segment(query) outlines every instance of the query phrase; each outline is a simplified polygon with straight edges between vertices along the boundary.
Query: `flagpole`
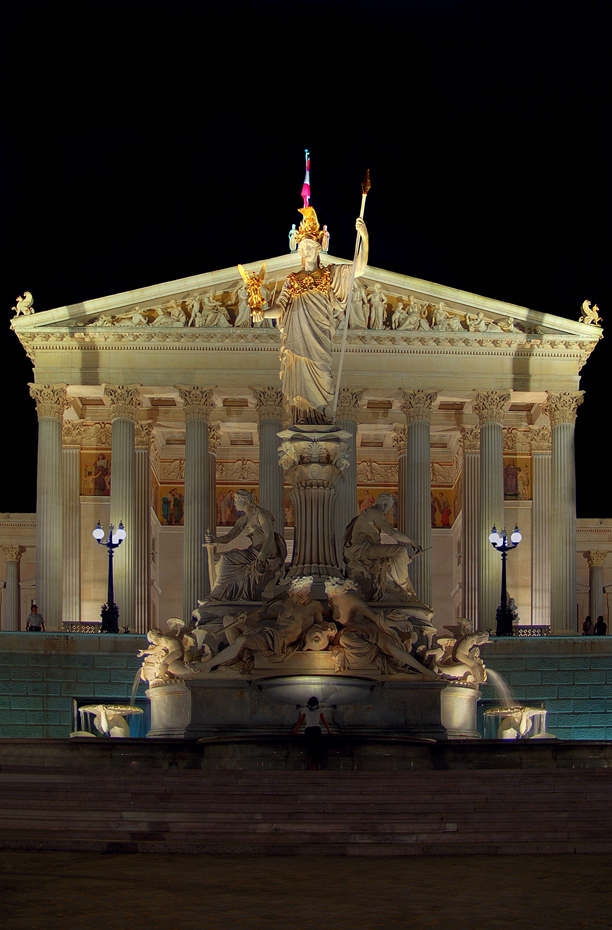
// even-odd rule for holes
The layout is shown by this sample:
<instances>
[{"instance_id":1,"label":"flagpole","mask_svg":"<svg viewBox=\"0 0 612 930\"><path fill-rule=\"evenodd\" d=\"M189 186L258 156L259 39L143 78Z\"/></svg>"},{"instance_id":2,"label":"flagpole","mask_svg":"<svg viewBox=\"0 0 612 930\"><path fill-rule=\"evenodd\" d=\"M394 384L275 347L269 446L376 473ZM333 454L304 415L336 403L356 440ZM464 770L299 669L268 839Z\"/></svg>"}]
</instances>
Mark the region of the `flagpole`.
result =
<instances>
[{"instance_id":1,"label":"flagpole","mask_svg":"<svg viewBox=\"0 0 612 930\"><path fill-rule=\"evenodd\" d=\"M345 324L340 352L340 356L336 381L336 386L332 406L332 412L331 421L335 422L337 410L345 349L350 319L350 311L352 303L352 293L355 277L356 265L362 240L361 234L358 232L356 238L354 256L349 283L345 316ZM363 219L367 195L371 186L369 172L369 168L362 183L362 192L361 207L359 217Z\"/></svg>"}]
</instances>

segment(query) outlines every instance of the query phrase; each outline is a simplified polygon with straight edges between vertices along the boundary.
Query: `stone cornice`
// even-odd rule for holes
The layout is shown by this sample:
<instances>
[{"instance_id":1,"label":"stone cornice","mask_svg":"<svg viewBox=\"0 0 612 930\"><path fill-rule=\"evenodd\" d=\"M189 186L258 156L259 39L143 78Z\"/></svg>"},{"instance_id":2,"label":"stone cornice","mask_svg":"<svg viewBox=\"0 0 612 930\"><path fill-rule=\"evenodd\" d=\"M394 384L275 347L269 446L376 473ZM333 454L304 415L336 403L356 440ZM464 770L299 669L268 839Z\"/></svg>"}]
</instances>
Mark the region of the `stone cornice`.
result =
<instances>
[{"instance_id":1,"label":"stone cornice","mask_svg":"<svg viewBox=\"0 0 612 930\"><path fill-rule=\"evenodd\" d=\"M206 388L199 386L193 386L177 385L177 389L183 402L184 415L186 421L190 419L203 419L208 421L212 412L215 407L212 388Z\"/></svg>"},{"instance_id":2,"label":"stone cornice","mask_svg":"<svg viewBox=\"0 0 612 930\"><path fill-rule=\"evenodd\" d=\"M505 410L505 406L509 403L511 396L510 392L502 392L494 390L483 392L476 392L475 399L472 408L473 413L477 416L480 426L490 423L495 423L503 426Z\"/></svg>"},{"instance_id":3,"label":"stone cornice","mask_svg":"<svg viewBox=\"0 0 612 930\"><path fill-rule=\"evenodd\" d=\"M547 392L548 396L548 400L544 405L544 412L549 416L552 427L562 424L575 424L578 406L583 403L584 391L577 392Z\"/></svg>"},{"instance_id":4,"label":"stone cornice","mask_svg":"<svg viewBox=\"0 0 612 930\"><path fill-rule=\"evenodd\" d=\"M142 406L142 400L139 395L139 385L104 385L104 396L109 399L109 403L111 420L123 418L136 422L137 412Z\"/></svg>"},{"instance_id":5,"label":"stone cornice","mask_svg":"<svg viewBox=\"0 0 612 930\"><path fill-rule=\"evenodd\" d=\"M30 393L36 404L37 415L39 419L46 417L62 420L65 410L69 406L69 402L66 390L66 384L61 384L49 385L29 384Z\"/></svg>"}]
</instances>

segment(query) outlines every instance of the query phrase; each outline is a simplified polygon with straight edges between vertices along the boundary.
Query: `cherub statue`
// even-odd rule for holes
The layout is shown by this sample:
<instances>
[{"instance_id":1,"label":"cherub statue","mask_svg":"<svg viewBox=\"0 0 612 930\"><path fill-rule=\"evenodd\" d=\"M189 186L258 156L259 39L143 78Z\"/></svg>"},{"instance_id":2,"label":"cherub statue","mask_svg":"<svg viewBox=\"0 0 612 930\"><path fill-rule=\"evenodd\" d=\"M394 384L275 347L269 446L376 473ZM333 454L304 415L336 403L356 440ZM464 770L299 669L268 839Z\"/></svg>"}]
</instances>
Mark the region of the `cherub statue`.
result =
<instances>
[{"instance_id":1,"label":"cherub statue","mask_svg":"<svg viewBox=\"0 0 612 930\"><path fill-rule=\"evenodd\" d=\"M580 322L589 324L598 325L603 321L599 313L598 305L591 307L591 301L585 300L581 307Z\"/></svg>"},{"instance_id":2,"label":"cherub statue","mask_svg":"<svg viewBox=\"0 0 612 930\"><path fill-rule=\"evenodd\" d=\"M16 300L16 306L12 307L16 317L21 314L26 315L33 314L35 311L33 307L33 298L32 293L26 290L22 296L18 296Z\"/></svg>"}]
</instances>

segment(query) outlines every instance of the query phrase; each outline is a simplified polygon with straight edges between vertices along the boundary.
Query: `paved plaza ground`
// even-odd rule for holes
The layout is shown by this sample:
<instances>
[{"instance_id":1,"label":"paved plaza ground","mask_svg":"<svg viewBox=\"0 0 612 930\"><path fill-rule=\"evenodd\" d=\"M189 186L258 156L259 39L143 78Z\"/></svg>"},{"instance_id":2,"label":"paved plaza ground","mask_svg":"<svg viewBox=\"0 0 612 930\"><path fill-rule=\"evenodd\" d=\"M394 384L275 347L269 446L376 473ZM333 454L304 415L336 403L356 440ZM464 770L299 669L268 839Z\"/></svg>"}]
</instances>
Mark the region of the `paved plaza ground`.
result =
<instances>
[{"instance_id":1,"label":"paved plaza ground","mask_svg":"<svg viewBox=\"0 0 612 930\"><path fill-rule=\"evenodd\" d=\"M389 858L234 857L56 852L0 851L0 895L3 930L47 930L55 927L70 930L250 930L387 930L394 928L465 930L590 930L612 927L612 857L558 856Z\"/></svg>"}]
</instances>

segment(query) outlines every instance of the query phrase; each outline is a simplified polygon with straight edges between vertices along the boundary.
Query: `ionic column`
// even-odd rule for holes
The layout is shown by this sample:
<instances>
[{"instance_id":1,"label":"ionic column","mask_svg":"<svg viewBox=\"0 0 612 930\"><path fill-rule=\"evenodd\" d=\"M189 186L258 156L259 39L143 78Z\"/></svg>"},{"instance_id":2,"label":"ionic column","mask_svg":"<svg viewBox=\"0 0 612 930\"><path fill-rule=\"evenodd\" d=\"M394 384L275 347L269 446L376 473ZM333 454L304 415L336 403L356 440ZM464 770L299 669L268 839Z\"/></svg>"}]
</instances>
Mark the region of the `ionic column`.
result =
<instances>
[{"instance_id":1,"label":"ionic column","mask_svg":"<svg viewBox=\"0 0 612 930\"><path fill-rule=\"evenodd\" d=\"M414 559L410 567L410 575L417 594L424 603L431 604L432 600L431 543L431 465L430 442L431 413L432 405L437 397L437 393L418 390L402 391L403 399L400 406L406 417L407 426L406 479L406 534L422 547L425 551Z\"/></svg>"},{"instance_id":2,"label":"ionic column","mask_svg":"<svg viewBox=\"0 0 612 930\"><path fill-rule=\"evenodd\" d=\"M256 401L258 415L259 449L259 505L271 512L274 518L274 528L282 537L284 529L284 475L278 461L278 448L279 444L278 433L282 430L285 413L283 392L278 387L267 387L262 389L251 388Z\"/></svg>"},{"instance_id":3,"label":"ionic column","mask_svg":"<svg viewBox=\"0 0 612 930\"><path fill-rule=\"evenodd\" d=\"M61 628L62 615L63 559L62 545L63 487L62 470L62 423L64 412L69 403L65 385L40 385L30 384L30 393L36 403L39 424L38 441L36 558L36 594L38 606L45 619L47 629Z\"/></svg>"},{"instance_id":4,"label":"ionic column","mask_svg":"<svg viewBox=\"0 0 612 930\"><path fill-rule=\"evenodd\" d=\"M216 535L217 523L216 476L216 466L218 449L221 439L221 431L220 424L209 424L208 437L209 459L209 477L210 499L209 505L210 523L211 534Z\"/></svg>"},{"instance_id":5,"label":"ionic column","mask_svg":"<svg viewBox=\"0 0 612 930\"><path fill-rule=\"evenodd\" d=\"M212 526L210 511L210 489L211 473L208 440L209 419L214 406L212 390L197 386L191 387L178 386L178 390L184 404L185 428L185 486L183 588L183 618L188 624L199 599L203 599L210 591L207 567L207 555L203 545L205 535Z\"/></svg>"},{"instance_id":6,"label":"ionic column","mask_svg":"<svg viewBox=\"0 0 612 930\"><path fill-rule=\"evenodd\" d=\"M136 500L135 589L136 593L134 630L139 633L146 633L150 626L150 602L151 528L150 521L151 499L151 474L150 451L153 427L151 422L135 423L135 490Z\"/></svg>"},{"instance_id":7,"label":"ionic column","mask_svg":"<svg viewBox=\"0 0 612 930\"><path fill-rule=\"evenodd\" d=\"M488 391L476 394L472 410L478 418L480 430L480 507L478 537L479 559L478 623L480 629L496 628L496 610L500 603L501 583L501 557L488 540L493 524L500 530L504 528L503 453L503 432L504 409L511 396L509 392Z\"/></svg>"},{"instance_id":8,"label":"ionic column","mask_svg":"<svg viewBox=\"0 0 612 930\"><path fill-rule=\"evenodd\" d=\"M407 523L407 470L406 462L407 448L407 430L406 426L400 425L395 425L393 430L392 441L397 451L398 459L398 529L403 533L407 533L406 527Z\"/></svg>"},{"instance_id":9,"label":"ionic column","mask_svg":"<svg viewBox=\"0 0 612 930\"><path fill-rule=\"evenodd\" d=\"M114 554L115 601L119 610L119 626L135 627L136 618L136 563L138 539L138 526L136 500L136 472L135 433L137 413L142 404L138 385L105 386L104 395L109 398L112 430L111 522L115 527L122 521L127 535Z\"/></svg>"},{"instance_id":10,"label":"ionic column","mask_svg":"<svg viewBox=\"0 0 612 930\"><path fill-rule=\"evenodd\" d=\"M548 392L548 400L544 408L550 419L552 431L552 519L551 524L552 544L551 548L552 568L552 627L556 630L576 628L577 581L576 552L576 492L574 446L574 432L577 408L583 402L583 392L566 392L556 393Z\"/></svg>"},{"instance_id":11,"label":"ionic column","mask_svg":"<svg viewBox=\"0 0 612 930\"><path fill-rule=\"evenodd\" d=\"M4 545L0 547L3 552L6 562L6 592L4 600L4 604L2 630L7 631L19 631L19 600L19 563L26 549L19 545Z\"/></svg>"},{"instance_id":12,"label":"ionic column","mask_svg":"<svg viewBox=\"0 0 612 930\"><path fill-rule=\"evenodd\" d=\"M64 421L62 429L63 510L63 621L67 623L79 623L81 616L81 600L80 579L81 575L80 504L80 451L83 429L83 421Z\"/></svg>"},{"instance_id":13,"label":"ionic column","mask_svg":"<svg viewBox=\"0 0 612 930\"><path fill-rule=\"evenodd\" d=\"M340 565L343 565L342 559L343 541L347 525L358 513L357 490L357 460L356 445L357 427L359 416L359 404L363 395L363 391L355 391L348 388L342 388L339 393L336 422L341 429L350 435L348 442L349 446L347 453L349 464L343 472L344 481L339 481L337 485L338 495L336 509L336 519L335 536Z\"/></svg>"},{"instance_id":14,"label":"ionic column","mask_svg":"<svg viewBox=\"0 0 612 930\"><path fill-rule=\"evenodd\" d=\"M479 521L480 493L480 431L478 427L464 427L460 430L463 453L462 528L462 588L463 616L475 622L478 616L479 552L480 525Z\"/></svg>"},{"instance_id":15,"label":"ionic column","mask_svg":"<svg viewBox=\"0 0 612 930\"><path fill-rule=\"evenodd\" d=\"M532 625L543 626L550 625L551 621L551 459L552 435L550 426L531 428L532 475Z\"/></svg>"},{"instance_id":16,"label":"ionic column","mask_svg":"<svg viewBox=\"0 0 612 930\"><path fill-rule=\"evenodd\" d=\"M589 600L589 612L592 618L593 623L596 623L598 617L604 615L603 580L603 565L608 552L606 551L589 551L583 553L584 558L587 559L589 566L589 583L590 587Z\"/></svg>"}]
</instances>

